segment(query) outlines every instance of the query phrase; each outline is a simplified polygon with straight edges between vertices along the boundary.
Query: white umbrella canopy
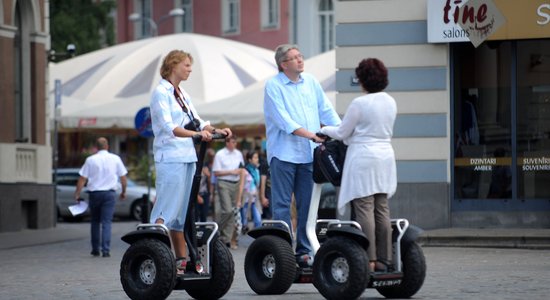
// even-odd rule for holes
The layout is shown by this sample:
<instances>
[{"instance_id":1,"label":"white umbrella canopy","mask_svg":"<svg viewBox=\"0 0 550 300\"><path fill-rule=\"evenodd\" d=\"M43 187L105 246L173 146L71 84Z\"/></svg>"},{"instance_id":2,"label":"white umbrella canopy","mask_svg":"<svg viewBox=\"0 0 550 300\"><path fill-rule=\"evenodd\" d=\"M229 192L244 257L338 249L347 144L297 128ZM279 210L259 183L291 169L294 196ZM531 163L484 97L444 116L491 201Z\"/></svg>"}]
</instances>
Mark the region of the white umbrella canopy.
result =
<instances>
[{"instance_id":1,"label":"white umbrella canopy","mask_svg":"<svg viewBox=\"0 0 550 300\"><path fill-rule=\"evenodd\" d=\"M208 120L213 124L225 124L233 126L246 125L264 124L264 112L263 108L264 90L264 86L269 77L252 85L236 95L217 101L198 105L197 110L199 114L204 120ZM306 60L305 63L305 72L311 73L319 81L332 104L335 105L335 97L336 93L335 86L335 74L336 70L335 63L335 51L331 50ZM278 72L273 72L272 77Z\"/></svg>"},{"instance_id":2,"label":"white umbrella canopy","mask_svg":"<svg viewBox=\"0 0 550 300\"><path fill-rule=\"evenodd\" d=\"M180 49L190 53L194 58L193 72L187 81L181 83L181 87L189 93L195 105L219 100L237 94L247 87L273 74L276 70L273 51L247 44L216 37L189 33L183 33L146 39L122 44L92 52L60 63L50 65L50 97L53 97L53 85L56 78L62 81L61 126L67 128L83 127L88 128L134 128L134 117L140 108L148 106L152 91L161 79L159 71L163 59L172 49Z\"/></svg>"}]
</instances>

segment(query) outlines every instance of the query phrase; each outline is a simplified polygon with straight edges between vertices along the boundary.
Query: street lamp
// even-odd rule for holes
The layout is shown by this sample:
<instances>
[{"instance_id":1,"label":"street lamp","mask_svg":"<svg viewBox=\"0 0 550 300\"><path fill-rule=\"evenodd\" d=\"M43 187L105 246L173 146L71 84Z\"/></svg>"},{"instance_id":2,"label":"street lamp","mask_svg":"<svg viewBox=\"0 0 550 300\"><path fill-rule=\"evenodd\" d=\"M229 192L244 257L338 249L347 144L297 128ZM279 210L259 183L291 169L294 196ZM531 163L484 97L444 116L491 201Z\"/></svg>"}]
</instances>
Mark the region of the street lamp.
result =
<instances>
[{"instance_id":1,"label":"street lamp","mask_svg":"<svg viewBox=\"0 0 550 300\"><path fill-rule=\"evenodd\" d=\"M60 58L71 58L75 56L76 52L76 46L73 44L68 44L66 48L66 52L56 53L56 51L52 49L48 51L47 52L47 56L48 62L55 62Z\"/></svg>"},{"instance_id":2,"label":"street lamp","mask_svg":"<svg viewBox=\"0 0 550 300\"><path fill-rule=\"evenodd\" d=\"M57 188L58 154L58 127L59 107L61 104L62 91L61 84L61 80L57 79L55 81L54 124L53 149L52 157L53 167L54 172L53 177L53 182L56 186L54 189L54 206L53 211L56 212ZM73 44L68 44L66 48L66 52L55 53L57 52L52 49L46 51L47 57L47 62L56 62L60 58L73 58L76 54L76 46Z\"/></svg>"},{"instance_id":3,"label":"street lamp","mask_svg":"<svg viewBox=\"0 0 550 300\"><path fill-rule=\"evenodd\" d=\"M133 13L129 15L128 20L133 22L142 21L147 21L149 24L152 30L152 35L150 36L157 36L158 34L158 25L170 18L173 17L182 16L186 13L183 9L179 8L173 8L167 15L161 16L157 22L156 22L152 19L148 17L144 17L142 16L138 13Z\"/></svg>"}]
</instances>

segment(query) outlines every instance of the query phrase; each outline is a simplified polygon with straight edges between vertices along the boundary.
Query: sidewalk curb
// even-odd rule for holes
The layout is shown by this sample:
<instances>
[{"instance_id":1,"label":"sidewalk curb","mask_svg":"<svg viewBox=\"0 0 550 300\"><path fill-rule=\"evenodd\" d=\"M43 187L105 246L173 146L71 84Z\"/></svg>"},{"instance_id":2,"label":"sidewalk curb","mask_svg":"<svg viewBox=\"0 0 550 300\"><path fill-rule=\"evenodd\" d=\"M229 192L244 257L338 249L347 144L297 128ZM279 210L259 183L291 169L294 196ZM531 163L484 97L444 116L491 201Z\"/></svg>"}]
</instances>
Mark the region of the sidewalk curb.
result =
<instances>
[{"instance_id":1,"label":"sidewalk curb","mask_svg":"<svg viewBox=\"0 0 550 300\"><path fill-rule=\"evenodd\" d=\"M507 248L546 250L550 249L550 229L542 228L535 228L531 229L527 228L445 228L426 231L421 234L418 240L419 244L425 247L462 247Z\"/></svg>"},{"instance_id":2,"label":"sidewalk curb","mask_svg":"<svg viewBox=\"0 0 550 300\"><path fill-rule=\"evenodd\" d=\"M542 228L461 228L444 228L424 231L419 237L417 241L422 247L459 247L482 248L508 248L542 250L550 250L550 229ZM65 242L74 240L89 239L90 233L90 226L88 222L82 223L60 223L55 227L46 229L34 230L28 229L15 232L0 233L0 251L28 247ZM113 223L113 232L124 233L132 231L139 222L130 221Z\"/></svg>"},{"instance_id":3,"label":"sidewalk curb","mask_svg":"<svg viewBox=\"0 0 550 300\"><path fill-rule=\"evenodd\" d=\"M544 250L550 250L550 238L518 237L483 237L461 236L457 236L453 237L421 237L417 240L422 247L456 247L479 248L514 248L521 249Z\"/></svg>"}]
</instances>

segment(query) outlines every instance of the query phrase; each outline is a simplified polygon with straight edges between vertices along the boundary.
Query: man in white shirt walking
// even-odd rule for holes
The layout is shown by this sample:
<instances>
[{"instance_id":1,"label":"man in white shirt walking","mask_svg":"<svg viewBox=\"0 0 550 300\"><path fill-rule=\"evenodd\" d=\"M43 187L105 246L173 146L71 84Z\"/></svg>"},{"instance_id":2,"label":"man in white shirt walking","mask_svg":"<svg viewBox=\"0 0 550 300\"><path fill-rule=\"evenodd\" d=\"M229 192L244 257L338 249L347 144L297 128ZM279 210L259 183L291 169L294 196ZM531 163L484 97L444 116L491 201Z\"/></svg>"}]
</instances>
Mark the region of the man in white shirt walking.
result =
<instances>
[{"instance_id":1,"label":"man in white shirt walking","mask_svg":"<svg viewBox=\"0 0 550 300\"><path fill-rule=\"evenodd\" d=\"M212 170L217 178L218 192L218 203L216 203L216 221L219 225L222 241L229 247L235 248L237 245L231 245L232 238L235 230L235 219L233 215L233 209L236 205L237 192L239 185L240 175L244 166L244 161L242 153L236 147L237 142L235 137L233 136L226 139L226 146L215 154Z\"/></svg>"},{"instance_id":2,"label":"man in white shirt walking","mask_svg":"<svg viewBox=\"0 0 550 300\"><path fill-rule=\"evenodd\" d=\"M121 188L120 199L125 199L125 194L127 182L126 177L127 171L119 156L108 152L109 147L107 138L99 137L96 142L98 152L92 156L88 157L79 172L80 176L78 180L74 197L78 202L80 193L87 181L87 187L89 195L89 204L91 215L91 238L92 250L91 255L95 256L99 256L101 251L103 257L110 257L111 226L116 200L116 196L115 191L120 178ZM100 223L102 232L100 234Z\"/></svg>"}]
</instances>

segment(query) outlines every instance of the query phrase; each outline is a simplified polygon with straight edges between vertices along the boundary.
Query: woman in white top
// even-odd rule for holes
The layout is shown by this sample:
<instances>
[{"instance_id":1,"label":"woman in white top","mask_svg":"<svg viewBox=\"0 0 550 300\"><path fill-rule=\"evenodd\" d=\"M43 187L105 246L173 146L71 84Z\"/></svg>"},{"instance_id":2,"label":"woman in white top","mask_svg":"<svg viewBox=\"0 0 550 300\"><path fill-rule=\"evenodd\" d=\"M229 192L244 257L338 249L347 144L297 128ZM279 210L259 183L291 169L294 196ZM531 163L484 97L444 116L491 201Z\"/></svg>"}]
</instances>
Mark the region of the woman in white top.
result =
<instances>
[{"instance_id":1,"label":"woman in white top","mask_svg":"<svg viewBox=\"0 0 550 300\"><path fill-rule=\"evenodd\" d=\"M396 102L392 97L383 91L388 84L387 69L379 59L369 58L361 61L355 71L358 79L366 95L358 97L351 102L340 126L326 126L322 128L321 132L335 139L342 140L348 145L338 203L338 209L342 211L346 203L351 201L355 212L356 218L370 242L368 253L371 270L381 271L387 269L391 264L392 255L390 215L389 211L388 200L396 191L396 166L394 152L391 143L395 118L397 113Z\"/></svg>"},{"instance_id":2,"label":"woman in white top","mask_svg":"<svg viewBox=\"0 0 550 300\"><path fill-rule=\"evenodd\" d=\"M160 70L161 80L153 92L150 104L152 127L155 136L153 146L156 174L156 200L150 216L150 222L166 225L169 230L177 260L178 273L184 272L186 264L187 246L183 234L191 187L197 160L195 148L191 137L197 134L201 135L203 141L210 141L213 133L222 133L231 137L230 128L216 129L208 122L201 119L194 107L190 96L180 87L180 83L187 80L192 70L193 57L189 53L179 50L171 50L163 60Z\"/></svg>"}]
</instances>

